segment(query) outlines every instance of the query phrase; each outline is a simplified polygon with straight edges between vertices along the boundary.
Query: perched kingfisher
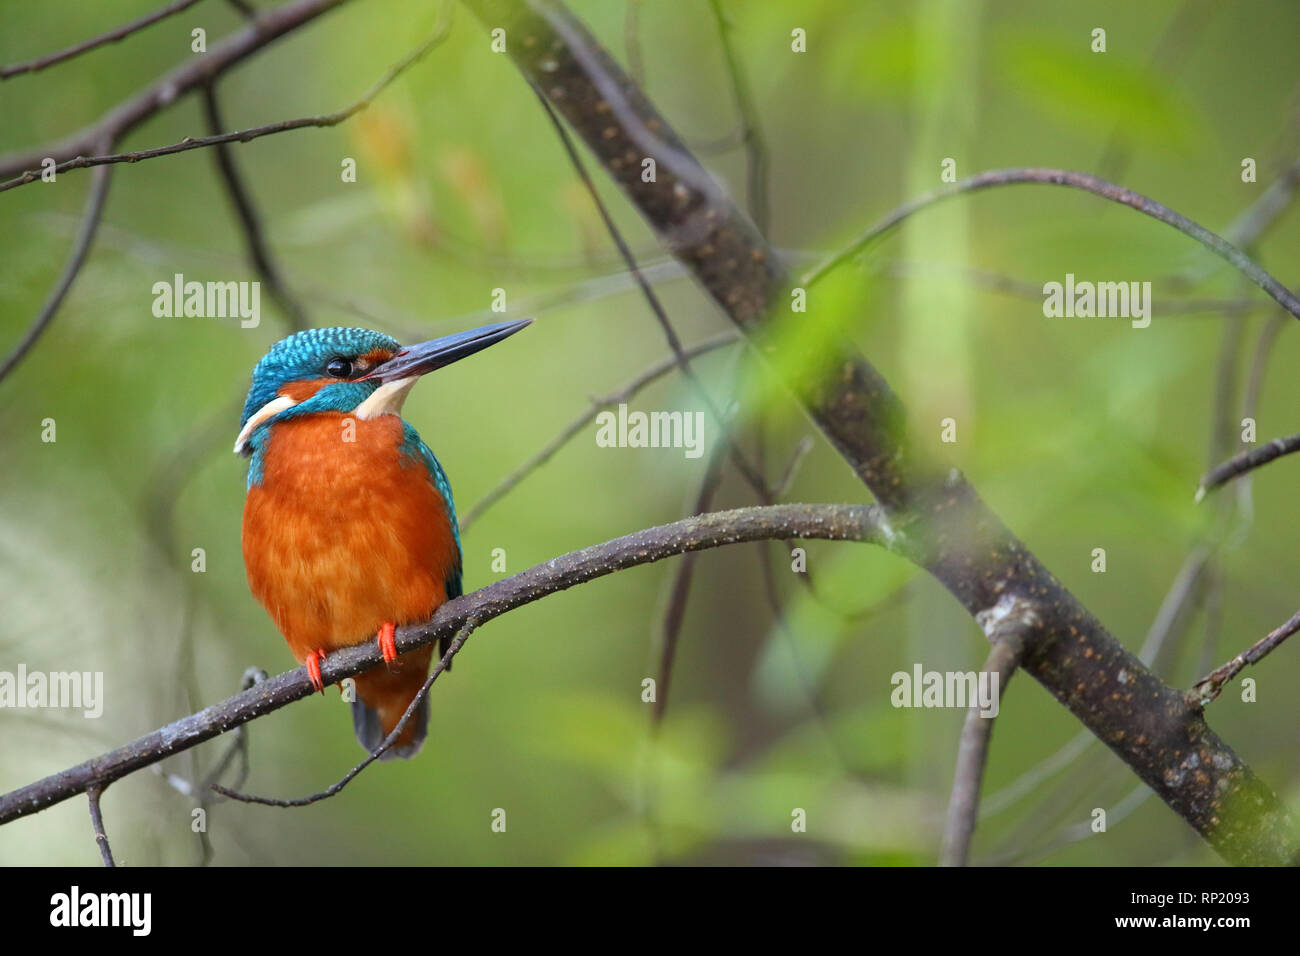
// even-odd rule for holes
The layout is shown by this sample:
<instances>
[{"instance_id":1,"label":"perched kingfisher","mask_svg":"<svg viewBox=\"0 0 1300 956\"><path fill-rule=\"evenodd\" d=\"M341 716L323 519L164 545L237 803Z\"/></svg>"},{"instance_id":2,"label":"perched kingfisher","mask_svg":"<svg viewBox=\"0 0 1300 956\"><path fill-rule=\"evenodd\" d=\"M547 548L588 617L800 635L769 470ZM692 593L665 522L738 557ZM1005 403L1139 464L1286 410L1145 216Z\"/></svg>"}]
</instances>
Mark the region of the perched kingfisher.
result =
<instances>
[{"instance_id":1,"label":"perched kingfisher","mask_svg":"<svg viewBox=\"0 0 1300 956\"><path fill-rule=\"evenodd\" d=\"M427 646L397 659L395 627L427 620L440 605L462 594L462 564L458 525L450 485L437 457L400 414L405 398L420 376L489 347L532 323L527 319L483 327L405 348L387 334L356 328L310 329L277 342L254 368L234 451L250 458L241 546L249 584L320 691L324 691L319 664L328 652L376 638L386 664L358 675L352 711L355 734L367 750L373 750L392 731L427 677L433 649ZM411 757L420 749L428 729L427 697L384 757Z\"/></svg>"}]
</instances>

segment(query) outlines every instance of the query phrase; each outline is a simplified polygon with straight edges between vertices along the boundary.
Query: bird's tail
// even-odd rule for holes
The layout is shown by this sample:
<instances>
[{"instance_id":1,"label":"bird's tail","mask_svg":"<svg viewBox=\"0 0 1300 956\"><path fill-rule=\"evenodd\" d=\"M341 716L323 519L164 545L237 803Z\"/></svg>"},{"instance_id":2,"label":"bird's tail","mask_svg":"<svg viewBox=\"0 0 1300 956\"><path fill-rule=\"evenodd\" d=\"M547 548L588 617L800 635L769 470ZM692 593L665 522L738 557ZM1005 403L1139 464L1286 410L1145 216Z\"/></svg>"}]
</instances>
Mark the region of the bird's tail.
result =
<instances>
[{"instance_id":1,"label":"bird's tail","mask_svg":"<svg viewBox=\"0 0 1300 956\"><path fill-rule=\"evenodd\" d=\"M374 751L393 730L426 680L432 653L432 648L422 648L400 657L393 665L381 665L356 677L356 700L352 702L354 730L359 741L367 751ZM380 756L381 760L413 757L421 748L426 737L429 717L429 702L426 694L392 746Z\"/></svg>"}]
</instances>

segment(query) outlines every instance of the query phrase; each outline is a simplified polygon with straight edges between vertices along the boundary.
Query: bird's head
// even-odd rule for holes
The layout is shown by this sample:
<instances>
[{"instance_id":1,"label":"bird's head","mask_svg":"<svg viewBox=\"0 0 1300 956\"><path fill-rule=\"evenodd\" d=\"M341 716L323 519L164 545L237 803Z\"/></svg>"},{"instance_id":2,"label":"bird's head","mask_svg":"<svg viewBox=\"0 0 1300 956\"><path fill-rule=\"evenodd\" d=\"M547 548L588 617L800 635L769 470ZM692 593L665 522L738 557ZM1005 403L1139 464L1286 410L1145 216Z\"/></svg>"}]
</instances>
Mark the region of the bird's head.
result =
<instances>
[{"instance_id":1,"label":"bird's head","mask_svg":"<svg viewBox=\"0 0 1300 956\"><path fill-rule=\"evenodd\" d=\"M459 360L500 341L529 325L531 318L482 327L405 348L385 333L355 328L328 328L303 330L276 343L255 367L234 451L251 455L255 435L278 420L320 412L345 412L366 420L384 414L399 414L406 395L421 375Z\"/></svg>"}]
</instances>

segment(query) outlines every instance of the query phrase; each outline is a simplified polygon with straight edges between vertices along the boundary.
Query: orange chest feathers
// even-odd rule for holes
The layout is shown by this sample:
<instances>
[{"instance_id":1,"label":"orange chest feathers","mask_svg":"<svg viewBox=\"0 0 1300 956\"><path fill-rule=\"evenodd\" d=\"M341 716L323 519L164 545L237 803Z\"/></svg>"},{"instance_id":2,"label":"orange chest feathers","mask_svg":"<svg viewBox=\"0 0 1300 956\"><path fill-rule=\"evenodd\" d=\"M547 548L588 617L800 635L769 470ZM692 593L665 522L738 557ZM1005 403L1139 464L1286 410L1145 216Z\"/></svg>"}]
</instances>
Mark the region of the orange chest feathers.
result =
<instances>
[{"instance_id":1,"label":"orange chest feathers","mask_svg":"<svg viewBox=\"0 0 1300 956\"><path fill-rule=\"evenodd\" d=\"M425 620L446 600L446 581L461 560L444 501L422 461L402 453L403 424L396 414L363 421L338 413L322 413L274 424L264 454L261 482L249 488L243 516L242 547L250 588L272 617L300 663L317 647L328 651L369 640L386 620L402 625Z\"/></svg>"}]
</instances>

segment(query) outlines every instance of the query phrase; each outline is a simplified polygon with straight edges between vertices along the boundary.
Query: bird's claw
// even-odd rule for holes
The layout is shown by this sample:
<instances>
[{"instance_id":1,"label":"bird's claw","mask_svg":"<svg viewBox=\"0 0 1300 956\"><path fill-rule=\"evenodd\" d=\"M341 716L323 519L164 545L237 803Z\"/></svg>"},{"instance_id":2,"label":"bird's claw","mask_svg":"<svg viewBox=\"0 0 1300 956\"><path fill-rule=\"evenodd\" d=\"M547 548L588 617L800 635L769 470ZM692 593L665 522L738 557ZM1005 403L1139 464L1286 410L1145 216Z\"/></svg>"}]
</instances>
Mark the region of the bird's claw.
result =
<instances>
[{"instance_id":1,"label":"bird's claw","mask_svg":"<svg viewBox=\"0 0 1300 956\"><path fill-rule=\"evenodd\" d=\"M323 694L325 689L320 666L326 655L323 650L317 649L309 654L305 662L306 668L314 690Z\"/></svg>"},{"instance_id":2,"label":"bird's claw","mask_svg":"<svg viewBox=\"0 0 1300 956\"><path fill-rule=\"evenodd\" d=\"M395 640L395 624L391 622L384 622L379 629L377 637L379 649L385 663L390 664L396 661L398 655Z\"/></svg>"}]
</instances>

